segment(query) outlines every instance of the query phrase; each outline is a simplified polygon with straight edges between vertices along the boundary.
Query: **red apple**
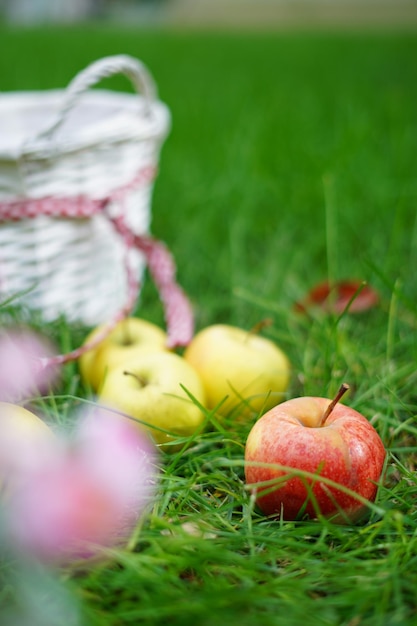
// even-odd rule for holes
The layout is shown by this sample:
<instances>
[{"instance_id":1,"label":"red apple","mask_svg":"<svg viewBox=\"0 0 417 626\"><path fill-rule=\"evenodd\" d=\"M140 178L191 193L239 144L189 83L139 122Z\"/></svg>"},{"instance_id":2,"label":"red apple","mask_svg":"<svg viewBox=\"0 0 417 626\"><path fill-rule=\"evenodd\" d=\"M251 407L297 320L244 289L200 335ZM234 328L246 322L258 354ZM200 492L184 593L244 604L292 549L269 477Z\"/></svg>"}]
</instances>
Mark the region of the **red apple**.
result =
<instances>
[{"instance_id":1,"label":"red apple","mask_svg":"<svg viewBox=\"0 0 417 626\"><path fill-rule=\"evenodd\" d=\"M377 492L377 483L381 477L386 453L378 433L365 417L353 409L337 402L349 386L343 385L334 400L318 397L299 397L277 405L255 423L247 439L245 453L245 475L247 484L253 486L256 491L257 504L263 513L293 520L305 515L314 518L321 514L338 522L355 521L366 512L366 504L347 492L348 489L368 501L373 502ZM339 484L345 491L338 489L334 483Z\"/></svg>"}]
</instances>

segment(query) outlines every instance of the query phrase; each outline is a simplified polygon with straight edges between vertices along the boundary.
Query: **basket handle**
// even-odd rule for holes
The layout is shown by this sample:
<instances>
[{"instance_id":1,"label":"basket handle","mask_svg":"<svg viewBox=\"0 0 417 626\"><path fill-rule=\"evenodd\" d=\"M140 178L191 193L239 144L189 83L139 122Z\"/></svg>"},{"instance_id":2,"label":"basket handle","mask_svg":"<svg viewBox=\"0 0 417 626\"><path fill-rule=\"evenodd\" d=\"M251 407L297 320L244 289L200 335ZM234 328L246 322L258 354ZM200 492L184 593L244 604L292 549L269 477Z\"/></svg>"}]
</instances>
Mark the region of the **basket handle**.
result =
<instances>
[{"instance_id":1,"label":"basket handle","mask_svg":"<svg viewBox=\"0 0 417 626\"><path fill-rule=\"evenodd\" d=\"M138 60L127 55L115 55L102 58L92 63L74 77L66 88L63 102L53 122L33 139L34 144L40 140L49 139L60 127L76 104L81 95L91 87L102 80L116 74L124 74L131 82L137 92L143 94L145 101L145 111L146 115L151 115L151 105L157 98L157 90L153 78L144 64Z\"/></svg>"}]
</instances>

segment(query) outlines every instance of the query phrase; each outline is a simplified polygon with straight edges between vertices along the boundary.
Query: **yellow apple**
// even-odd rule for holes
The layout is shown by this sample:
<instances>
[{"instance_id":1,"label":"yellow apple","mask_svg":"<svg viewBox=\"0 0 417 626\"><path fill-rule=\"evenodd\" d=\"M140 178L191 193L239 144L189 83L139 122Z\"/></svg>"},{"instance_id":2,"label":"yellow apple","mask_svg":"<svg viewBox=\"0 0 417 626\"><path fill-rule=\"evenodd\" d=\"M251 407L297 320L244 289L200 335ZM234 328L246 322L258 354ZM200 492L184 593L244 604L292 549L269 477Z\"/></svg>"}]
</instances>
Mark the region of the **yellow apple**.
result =
<instances>
[{"instance_id":1,"label":"yellow apple","mask_svg":"<svg viewBox=\"0 0 417 626\"><path fill-rule=\"evenodd\" d=\"M119 322L114 328L97 347L85 353L80 357L78 365L81 377L84 383L88 384L95 392L99 389L107 373L114 367L130 359L139 353L166 349L167 337L166 332L153 323L139 318L129 317ZM105 327L104 323L93 330L84 341L85 345L95 340Z\"/></svg>"},{"instance_id":2,"label":"yellow apple","mask_svg":"<svg viewBox=\"0 0 417 626\"><path fill-rule=\"evenodd\" d=\"M225 324L217 324L208 327L197 333L188 346L184 354L186 361L191 364L200 376L206 392L208 409L212 409L219 406L218 412L223 415L228 415L236 406L241 405L242 414L265 411L282 401L289 384L290 364L286 355L273 341L252 332Z\"/></svg>"},{"instance_id":3,"label":"yellow apple","mask_svg":"<svg viewBox=\"0 0 417 626\"><path fill-rule=\"evenodd\" d=\"M37 415L20 406L5 402L0 402L0 491L3 497L12 489L18 481L20 475L35 466L46 450L50 450L56 440L54 433Z\"/></svg>"},{"instance_id":4,"label":"yellow apple","mask_svg":"<svg viewBox=\"0 0 417 626\"><path fill-rule=\"evenodd\" d=\"M148 429L156 444L164 444L174 441L177 437L190 436L201 426L204 420L204 413L189 397L183 387L202 405L205 406L205 393L201 380L191 365L178 355L167 351L137 354L135 358L111 369L106 377L99 395L99 403L120 411L134 418Z\"/></svg>"}]
</instances>

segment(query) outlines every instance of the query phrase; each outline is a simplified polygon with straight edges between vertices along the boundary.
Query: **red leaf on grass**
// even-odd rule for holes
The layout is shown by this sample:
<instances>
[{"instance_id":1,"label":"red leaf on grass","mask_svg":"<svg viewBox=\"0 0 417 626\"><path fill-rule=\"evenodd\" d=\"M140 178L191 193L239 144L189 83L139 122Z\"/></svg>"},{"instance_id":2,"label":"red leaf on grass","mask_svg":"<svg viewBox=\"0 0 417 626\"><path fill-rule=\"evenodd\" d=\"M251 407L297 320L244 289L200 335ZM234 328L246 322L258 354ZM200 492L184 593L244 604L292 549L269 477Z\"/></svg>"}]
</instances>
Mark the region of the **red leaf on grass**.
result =
<instances>
[{"instance_id":1,"label":"red leaf on grass","mask_svg":"<svg viewBox=\"0 0 417 626\"><path fill-rule=\"evenodd\" d=\"M327 281L318 284L311 289L304 300L296 303L294 307L296 311L306 313L309 309L318 307L326 312L331 313L340 314L347 309L348 313L360 313L368 310L376 306L379 301L379 297L377 293L373 288L361 281L349 280L343 280L331 284Z\"/></svg>"}]
</instances>

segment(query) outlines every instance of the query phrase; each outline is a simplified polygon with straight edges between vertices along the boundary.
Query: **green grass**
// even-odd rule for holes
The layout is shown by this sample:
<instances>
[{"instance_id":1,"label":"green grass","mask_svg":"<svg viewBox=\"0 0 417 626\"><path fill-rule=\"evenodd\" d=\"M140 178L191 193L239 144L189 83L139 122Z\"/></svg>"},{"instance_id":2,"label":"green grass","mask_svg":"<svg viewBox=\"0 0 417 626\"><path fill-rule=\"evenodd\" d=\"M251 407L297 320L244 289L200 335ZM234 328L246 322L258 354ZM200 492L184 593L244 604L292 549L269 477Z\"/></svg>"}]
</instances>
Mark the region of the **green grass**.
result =
<instances>
[{"instance_id":1,"label":"green grass","mask_svg":"<svg viewBox=\"0 0 417 626\"><path fill-rule=\"evenodd\" d=\"M177 261L179 279L194 303L197 328L219 321L250 327L264 317L274 317L274 326L266 332L282 346L292 361L292 378L288 395L332 395L344 379L353 387L345 401L368 417L379 431L388 451L387 471L375 507L366 523L341 527L325 521L276 522L262 517L244 487L242 462L245 439L252 423L216 422L184 452L163 457L159 498L128 549L116 553L114 562L83 574L64 576L63 583L80 602L86 626L156 624L213 626L217 624L309 626L391 626L417 623L417 480L416 368L417 347L417 165L417 36L413 34L224 34L120 30L98 27L0 31L0 90L62 88L78 70L97 57L122 52L139 57L149 66L173 115L173 130L163 150L153 204L153 233L167 242ZM293 313L293 305L312 285L325 278L337 279L353 277L369 282L381 294L381 306L365 314L306 318ZM67 367L58 397L43 402L52 419L67 419L84 393L74 365ZM147 280L138 314L162 324L161 308L153 286ZM47 330L55 334L62 347L76 347L86 331L60 323ZM114 88L126 89L128 83L114 79Z\"/></svg>"}]
</instances>

